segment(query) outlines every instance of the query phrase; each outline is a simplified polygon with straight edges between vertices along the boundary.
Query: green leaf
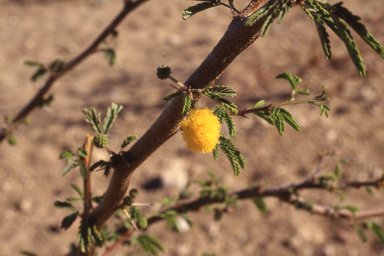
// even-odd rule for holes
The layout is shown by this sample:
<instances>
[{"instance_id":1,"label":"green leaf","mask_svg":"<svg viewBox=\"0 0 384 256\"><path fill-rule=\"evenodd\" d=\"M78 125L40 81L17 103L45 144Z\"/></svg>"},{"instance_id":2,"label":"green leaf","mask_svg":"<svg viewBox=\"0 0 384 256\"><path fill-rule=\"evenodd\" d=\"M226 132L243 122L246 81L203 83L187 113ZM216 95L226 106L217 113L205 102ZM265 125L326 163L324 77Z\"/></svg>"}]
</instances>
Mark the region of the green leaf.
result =
<instances>
[{"instance_id":1,"label":"green leaf","mask_svg":"<svg viewBox=\"0 0 384 256\"><path fill-rule=\"evenodd\" d=\"M295 90L302 81L302 79L297 76L293 76L287 71L282 72L284 73L279 74L274 78L279 79L283 79L287 80L290 84L292 88L293 92Z\"/></svg>"},{"instance_id":2,"label":"green leaf","mask_svg":"<svg viewBox=\"0 0 384 256\"><path fill-rule=\"evenodd\" d=\"M71 170L79 165L79 163L77 159L70 159L68 162L68 163L62 172L61 175L62 176L66 175L67 173L71 171Z\"/></svg>"},{"instance_id":3,"label":"green leaf","mask_svg":"<svg viewBox=\"0 0 384 256\"><path fill-rule=\"evenodd\" d=\"M89 171L91 171L91 172L100 167L100 169L104 169L105 168L112 163L108 161L108 162L103 160L99 160L99 161L95 163L90 167Z\"/></svg>"},{"instance_id":4,"label":"green leaf","mask_svg":"<svg viewBox=\"0 0 384 256\"><path fill-rule=\"evenodd\" d=\"M103 50L104 54L104 58L108 61L109 65L112 66L116 63L116 55L114 49L108 48Z\"/></svg>"},{"instance_id":5,"label":"green leaf","mask_svg":"<svg viewBox=\"0 0 384 256\"><path fill-rule=\"evenodd\" d=\"M118 105L114 103L113 102L109 108L108 106L107 114L104 120L104 127L103 125L104 134L107 134L120 111L123 109L123 106L118 106Z\"/></svg>"},{"instance_id":6,"label":"green leaf","mask_svg":"<svg viewBox=\"0 0 384 256\"><path fill-rule=\"evenodd\" d=\"M218 106L214 107L212 111L213 111L214 115L216 115L221 123L223 122L223 120L226 122L230 136L233 137L237 136L236 135L235 124L233 120L232 115L226 111L224 107L216 107Z\"/></svg>"},{"instance_id":7,"label":"green leaf","mask_svg":"<svg viewBox=\"0 0 384 256\"><path fill-rule=\"evenodd\" d=\"M123 142L121 145L121 150L122 150L127 146L133 141L137 139L137 135L129 135Z\"/></svg>"},{"instance_id":8,"label":"green leaf","mask_svg":"<svg viewBox=\"0 0 384 256\"><path fill-rule=\"evenodd\" d=\"M335 174L338 180L339 179L342 177L343 171L342 165L339 163L336 165L335 172Z\"/></svg>"},{"instance_id":9,"label":"green leaf","mask_svg":"<svg viewBox=\"0 0 384 256\"><path fill-rule=\"evenodd\" d=\"M311 95L310 91L308 90L310 89L300 89L295 93L298 94Z\"/></svg>"},{"instance_id":10,"label":"green leaf","mask_svg":"<svg viewBox=\"0 0 384 256\"><path fill-rule=\"evenodd\" d=\"M221 93L215 91L209 90L213 88L208 88L210 89L203 90L202 93L211 99L221 104L222 105L235 115L238 113L238 110L236 105L232 102L228 100L221 97Z\"/></svg>"},{"instance_id":11,"label":"green leaf","mask_svg":"<svg viewBox=\"0 0 384 256\"><path fill-rule=\"evenodd\" d=\"M90 124L96 132L102 134L101 126L100 113L98 115L95 108L93 108L90 110L86 108L82 111L86 116L86 117L85 121Z\"/></svg>"},{"instance_id":12,"label":"green leaf","mask_svg":"<svg viewBox=\"0 0 384 256\"><path fill-rule=\"evenodd\" d=\"M295 121L293 117L286 109L280 108L280 114L287 123L294 129L299 132L301 131L301 128L299 124Z\"/></svg>"},{"instance_id":13,"label":"green leaf","mask_svg":"<svg viewBox=\"0 0 384 256\"><path fill-rule=\"evenodd\" d=\"M69 202L78 202L84 200L82 198L74 197L73 197L66 198L66 201Z\"/></svg>"},{"instance_id":14,"label":"green leaf","mask_svg":"<svg viewBox=\"0 0 384 256\"><path fill-rule=\"evenodd\" d=\"M192 100L188 94L184 94L184 103L182 111L182 115L186 116L187 114L190 110L192 106Z\"/></svg>"},{"instance_id":15,"label":"green leaf","mask_svg":"<svg viewBox=\"0 0 384 256\"><path fill-rule=\"evenodd\" d=\"M320 18L318 14L314 13L313 14L315 23L317 30L321 43L323 50L327 60L329 60L332 58L330 42L329 37L329 35L326 30L324 26L324 21Z\"/></svg>"},{"instance_id":16,"label":"green leaf","mask_svg":"<svg viewBox=\"0 0 384 256\"><path fill-rule=\"evenodd\" d=\"M37 67L37 71L31 76L31 80L34 82L44 77L44 76L47 72L48 71L44 64L38 61L25 61L24 64L28 66Z\"/></svg>"},{"instance_id":17,"label":"green leaf","mask_svg":"<svg viewBox=\"0 0 384 256\"><path fill-rule=\"evenodd\" d=\"M357 16L352 14L349 10L342 6L343 2L341 2L332 6L333 13L337 15L347 22L350 27L354 30L355 30L358 35L371 47L382 57L384 58L384 48L382 44L370 33L368 31L365 26L361 23L359 22L360 18L360 17Z\"/></svg>"},{"instance_id":18,"label":"green leaf","mask_svg":"<svg viewBox=\"0 0 384 256\"><path fill-rule=\"evenodd\" d=\"M162 218L166 221L167 225L170 229L175 231L179 233L180 231L178 227L176 217L179 214L176 211L170 210L164 213L159 215Z\"/></svg>"},{"instance_id":19,"label":"green leaf","mask_svg":"<svg viewBox=\"0 0 384 256\"><path fill-rule=\"evenodd\" d=\"M84 197L84 193L82 189L76 184L71 184L72 188L81 196L79 197Z\"/></svg>"},{"instance_id":20,"label":"green leaf","mask_svg":"<svg viewBox=\"0 0 384 256\"><path fill-rule=\"evenodd\" d=\"M51 73L57 73L61 71L65 68L66 64L65 62L59 59L57 59L55 60L49 64L49 69Z\"/></svg>"},{"instance_id":21,"label":"green leaf","mask_svg":"<svg viewBox=\"0 0 384 256\"><path fill-rule=\"evenodd\" d=\"M237 91L232 88L227 87L229 86L224 86L224 85L222 86L217 86L210 88L205 89L203 92L205 91L209 91L209 93L214 94L225 97L233 97L237 95Z\"/></svg>"},{"instance_id":22,"label":"green leaf","mask_svg":"<svg viewBox=\"0 0 384 256\"><path fill-rule=\"evenodd\" d=\"M322 19L344 43L347 49L352 61L357 69L360 75L361 76L365 76L366 70L366 69L356 43L353 39L348 28L347 27L344 22L341 21L337 15L332 15L332 13L330 17L322 17Z\"/></svg>"},{"instance_id":23,"label":"green leaf","mask_svg":"<svg viewBox=\"0 0 384 256\"><path fill-rule=\"evenodd\" d=\"M70 150L66 150L62 152L59 156L60 159L65 158L66 158L66 160L67 164L74 155Z\"/></svg>"},{"instance_id":24,"label":"green leaf","mask_svg":"<svg viewBox=\"0 0 384 256\"><path fill-rule=\"evenodd\" d=\"M184 93L181 91L177 91L175 92L167 95L162 99L167 102L168 102L175 98L176 98Z\"/></svg>"},{"instance_id":25,"label":"green leaf","mask_svg":"<svg viewBox=\"0 0 384 256\"><path fill-rule=\"evenodd\" d=\"M96 225L93 225L92 228L89 228L90 232L91 232L90 237L93 243L97 246L101 247L103 243L103 240L101 235L97 229Z\"/></svg>"},{"instance_id":26,"label":"green leaf","mask_svg":"<svg viewBox=\"0 0 384 256\"><path fill-rule=\"evenodd\" d=\"M253 203L255 204L258 209L262 214L266 214L268 211L267 206L263 198L259 198L255 197L257 198L252 198Z\"/></svg>"},{"instance_id":27,"label":"green leaf","mask_svg":"<svg viewBox=\"0 0 384 256\"><path fill-rule=\"evenodd\" d=\"M55 201L54 206L60 208L64 209L75 210L75 207L71 204L67 202L60 201L56 200L58 201Z\"/></svg>"},{"instance_id":28,"label":"green leaf","mask_svg":"<svg viewBox=\"0 0 384 256\"><path fill-rule=\"evenodd\" d=\"M77 152L80 157L85 158L88 154L86 150L84 149L79 149Z\"/></svg>"},{"instance_id":29,"label":"green leaf","mask_svg":"<svg viewBox=\"0 0 384 256\"><path fill-rule=\"evenodd\" d=\"M88 170L86 167L84 162L82 161L77 162L79 163L80 173L85 180L87 178Z\"/></svg>"},{"instance_id":30,"label":"green leaf","mask_svg":"<svg viewBox=\"0 0 384 256\"><path fill-rule=\"evenodd\" d=\"M372 221L372 226L371 228L380 240L382 244L383 243L384 245L384 234L383 230L377 223L373 222Z\"/></svg>"},{"instance_id":31,"label":"green leaf","mask_svg":"<svg viewBox=\"0 0 384 256\"><path fill-rule=\"evenodd\" d=\"M246 164L244 156L241 153L238 148L234 145L232 141L227 138L223 135L221 135L219 139L220 142L219 145L227 157L230 162L234 172L235 176L238 176L240 173L240 166L243 170L244 169Z\"/></svg>"},{"instance_id":32,"label":"green leaf","mask_svg":"<svg viewBox=\"0 0 384 256\"><path fill-rule=\"evenodd\" d=\"M213 156L215 161L216 160L217 161L219 157L219 154L218 145L216 145L213 151Z\"/></svg>"},{"instance_id":33,"label":"green leaf","mask_svg":"<svg viewBox=\"0 0 384 256\"><path fill-rule=\"evenodd\" d=\"M64 228L66 230L71 226L76 219L78 215L78 211L75 211L71 213L64 218L61 223L61 228Z\"/></svg>"},{"instance_id":34,"label":"green leaf","mask_svg":"<svg viewBox=\"0 0 384 256\"><path fill-rule=\"evenodd\" d=\"M156 256L159 254L159 251L163 252L164 249L163 248L161 244L155 237L144 234L142 234L136 237L135 236L135 241L139 244L146 253L150 253L149 252Z\"/></svg>"},{"instance_id":35,"label":"green leaf","mask_svg":"<svg viewBox=\"0 0 384 256\"><path fill-rule=\"evenodd\" d=\"M283 135L285 130L284 118L283 117L280 113L281 112L281 108L274 108L272 115L272 117L274 120L275 125L280 135Z\"/></svg>"},{"instance_id":36,"label":"green leaf","mask_svg":"<svg viewBox=\"0 0 384 256\"><path fill-rule=\"evenodd\" d=\"M252 108L253 109L260 108L266 105L268 103L264 100L261 100L257 102Z\"/></svg>"},{"instance_id":37,"label":"green leaf","mask_svg":"<svg viewBox=\"0 0 384 256\"><path fill-rule=\"evenodd\" d=\"M54 96L52 95L48 95L50 96L41 99L38 106L40 107L38 108L43 108L45 106L50 106L54 98Z\"/></svg>"},{"instance_id":38,"label":"green leaf","mask_svg":"<svg viewBox=\"0 0 384 256\"><path fill-rule=\"evenodd\" d=\"M38 256L38 255L32 252L26 251L27 250L22 250L19 252L23 255L28 256Z\"/></svg>"},{"instance_id":39,"label":"green leaf","mask_svg":"<svg viewBox=\"0 0 384 256\"><path fill-rule=\"evenodd\" d=\"M205 10L216 6L222 5L224 4L220 3L220 0L199 0L202 1L206 1L203 3L201 3L194 6L189 7L189 8L184 10L182 16L183 20L185 20L189 18L193 15L200 12Z\"/></svg>"},{"instance_id":40,"label":"green leaf","mask_svg":"<svg viewBox=\"0 0 384 256\"><path fill-rule=\"evenodd\" d=\"M364 231L359 225L355 225L355 229L357 230L359 237L362 242L366 242L367 241L367 237Z\"/></svg>"},{"instance_id":41,"label":"green leaf","mask_svg":"<svg viewBox=\"0 0 384 256\"><path fill-rule=\"evenodd\" d=\"M288 12L292 6L291 0L270 0L253 14L248 17L245 23L246 26L251 26L255 25L259 21L264 20L262 27L260 31L260 35L262 36L266 35L274 19L278 17L278 22L281 23Z\"/></svg>"},{"instance_id":42,"label":"green leaf","mask_svg":"<svg viewBox=\"0 0 384 256\"><path fill-rule=\"evenodd\" d=\"M374 192L370 187L366 186L365 189L366 192L372 196L375 196L375 193Z\"/></svg>"},{"instance_id":43,"label":"green leaf","mask_svg":"<svg viewBox=\"0 0 384 256\"><path fill-rule=\"evenodd\" d=\"M353 215L354 216L356 217L356 212L360 209L357 207L352 205L348 205L344 207L346 208L345 209L349 210Z\"/></svg>"}]
</instances>

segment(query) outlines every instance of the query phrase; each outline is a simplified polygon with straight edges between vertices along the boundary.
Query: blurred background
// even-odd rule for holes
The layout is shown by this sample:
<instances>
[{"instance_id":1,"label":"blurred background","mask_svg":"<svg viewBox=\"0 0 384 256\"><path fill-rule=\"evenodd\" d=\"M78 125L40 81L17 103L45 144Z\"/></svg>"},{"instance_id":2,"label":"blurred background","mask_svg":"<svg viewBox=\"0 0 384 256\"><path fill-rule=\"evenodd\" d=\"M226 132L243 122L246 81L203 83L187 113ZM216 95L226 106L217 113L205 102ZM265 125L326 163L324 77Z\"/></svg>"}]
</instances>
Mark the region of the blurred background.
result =
<instances>
[{"instance_id":1,"label":"blurred background","mask_svg":"<svg viewBox=\"0 0 384 256\"><path fill-rule=\"evenodd\" d=\"M254 116L247 118L235 117L237 136L233 141L247 159L247 168L235 179L229 162L222 153L218 162L214 161L211 154L197 154L186 148L180 134L176 134L139 167L133 176L131 187L141 191L137 201L154 203L141 209L147 215L161 210L161 201L165 196L172 197L192 179L208 179L207 171L212 171L233 191L245 188L250 184L263 184L267 186L279 186L301 181L316 170L318 152L335 152L336 156L326 161L322 173L333 171L338 159L345 158L350 162L344 166L344 180L364 180L377 178L382 175L384 163L384 108L383 101L384 61L353 32L367 68L367 77L360 78L343 43L329 30L333 56L331 61L325 60L314 24L299 7L291 10L281 25L273 24L267 36L259 39L234 61L216 84L232 86L239 92L234 100L240 109L252 107L261 98L273 103L289 99L291 89L286 81L273 79L277 74L288 71L304 80L300 87L310 89L314 96L321 93L321 84L326 87L331 109L329 118L320 117L320 110L315 106L299 105L288 108L302 128L300 134L289 127L282 137L273 126ZM110 147L118 150L122 141L130 134L142 136L165 108L163 97L174 91L167 81L156 79L156 68L164 63L172 68L172 76L184 82L211 51L223 34L231 20L230 11L223 7L212 8L185 21L181 19L182 11L196 2L180 0L152 0L142 5L125 19L118 28L118 38L111 43L117 54L116 66L111 67L101 54L95 54L57 81L50 92L55 96L51 106L31 113L31 126L20 126L15 134L18 142L14 147L4 142L0 146L0 255L17 255L20 250L27 250L42 255L63 255L67 253L72 242L76 242L79 221L66 231L60 229L61 220L70 212L53 207L54 201L77 196L70 183L82 184L79 172L73 171L62 178L60 174L66 163L57 157L65 149L75 151L93 131L85 121L81 109L93 107L104 113L111 102L125 106L110 132ZM213 221L213 213L204 211L188 214L194 222L194 228L178 234L168 229L164 222L154 224L145 232L158 238L166 248L162 255L187 256L202 255L203 252L236 256L259 255L384 255L384 247L373 234L368 233L368 242L362 243L353 227L346 221L315 216L274 199L266 198L269 213L263 216L250 201L242 202L219 222ZM0 0L0 116L15 115L35 94L44 81L31 82L30 78L36 69L23 65L25 60L38 60L46 64L56 59L68 61L87 48L123 7L121 0L77 1ZM302 193L303 197L316 203L330 205L354 205L364 210L382 205L384 193L375 190L375 198L362 190L347 190L347 199L341 203L337 193L313 190ZM381 0L345 0L345 6L361 18L366 27L383 44L384 34L382 29L384 4ZM101 195L107 187L108 179L99 171L93 175L93 195ZM119 246L111 255L145 255L136 247ZM107 152L96 149L93 160L108 159ZM235 5L240 9L247 5L247 0L236 0ZM203 99L198 107L213 107L212 103ZM199 187L193 183L190 189L198 196ZM383 226L383 218L375 218L376 222Z\"/></svg>"}]
</instances>

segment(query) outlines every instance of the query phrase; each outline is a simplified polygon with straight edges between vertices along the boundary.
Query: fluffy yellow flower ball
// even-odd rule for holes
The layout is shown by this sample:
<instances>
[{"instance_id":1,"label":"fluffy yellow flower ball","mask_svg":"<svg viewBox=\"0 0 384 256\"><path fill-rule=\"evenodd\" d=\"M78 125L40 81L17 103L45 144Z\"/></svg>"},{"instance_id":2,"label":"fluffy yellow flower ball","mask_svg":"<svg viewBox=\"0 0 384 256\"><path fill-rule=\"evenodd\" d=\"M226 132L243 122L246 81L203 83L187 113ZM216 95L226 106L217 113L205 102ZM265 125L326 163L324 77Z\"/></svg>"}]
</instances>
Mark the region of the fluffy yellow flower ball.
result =
<instances>
[{"instance_id":1,"label":"fluffy yellow flower ball","mask_svg":"<svg viewBox=\"0 0 384 256\"><path fill-rule=\"evenodd\" d=\"M192 109L190 113L184 121L180 122L180 126L182 131L182 136L186 143L187 147L196 152L205 153L212 152L219 140L220 134L220 127L221 125L218 119L211 110L206 108L204 109Z\"/></svg>"}]
</instances>

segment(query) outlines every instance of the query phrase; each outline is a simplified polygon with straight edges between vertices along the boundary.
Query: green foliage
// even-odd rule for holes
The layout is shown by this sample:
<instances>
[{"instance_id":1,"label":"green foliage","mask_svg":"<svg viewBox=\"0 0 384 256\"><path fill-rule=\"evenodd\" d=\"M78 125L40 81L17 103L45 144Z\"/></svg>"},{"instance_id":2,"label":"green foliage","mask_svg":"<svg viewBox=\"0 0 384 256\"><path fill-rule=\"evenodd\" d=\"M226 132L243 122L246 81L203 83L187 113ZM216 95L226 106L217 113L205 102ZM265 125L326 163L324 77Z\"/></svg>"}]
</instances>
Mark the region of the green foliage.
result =
<instances>
[{"instance_id":1,"label":"green foliage","mask_svg":"<svg viewBox=\"0 0 384 256\"><path fill-rule=\"evenodd\" d=\"M76 219L78 215L78 211L74 211L68 215L62 220L61 224L61 228L66 230L67 229L71 226Z\"/></svg>"},{"instance_id":2,"label":"green foliage","mask_svg":"<svg viewBox=\"0 0 384 256\"><path fill-rule=\"evenodd\" d=\"M57 200L56 202L55 200L54 206L62 209L66 209L74 211L75 209L75 207L71 204L70 203Z\"/></svg>"},{"instance_id":3,"label":"green foliage","mask_svg":"<svg viewBox=\"0 0 384 256\"><path fill-rule=\"evenodd\" d=\"M82 189L76 184L71 184L71 187L78 193L81 198L85 197L84 196L84 193Z\"/></svg>"},{"instance_id":4,"label":"green foliage","mask_svg":"<svg viewBox=\"0 0 384 256\"><path fill-rule=\"evenodd\" d=\"M365 232L360 225L356 224L354 226L357 232L359 237L362 242L366 242L367 240L367 236Z\"/></svg>"},{"instance_id":5,"label":"green foliage","mask_svg":"<svg viewBox=\"0 0 384 256\"><path fill-rule=\"evenodd\" d=\"M69 172L74 168L78 166L79 164L78 160L76 159L71 159L67 164L63 171L62 170L61 176L62 176L66 175Z\"/></svg>"},{"instance_id":6,"label":"green foliage","mask_svg":"<svg viewBox=\"0 0 384 256\"><path fill-rule=\"evenodd\" d=\"M232 97L236 96L236 91L231 88L227 86L216 86L212 88L203 89L202 93L211 99L218 102L234 114L238 114L238 109L236 105L232 102L226 99L222 98L223 97Z\"/></svg>"},{"instance_id":7,"label":"green foliage","mask_svg":"<svg viewBox=\"0 0 384 256\"><path fill-rule=\"evenodd\" d=\"M104 127L103 125L104 134L107 134L116 118L119 113L123 108L122 106L118 106L118 105L114 103L113 102L109 108L108 106L107 114L104 120Z\"/></svg>"},{"instance_id":8,"label":"green foliage","mask_svg":"<svg viewBox=\"0 0 384 256\"><path fill-rule=\"evenodd\" d=\"M231 114L227 111L226 111L224 107L220 107L216 106L212 109L213 112L218 118L221 124L224 120L225 121L228 127L228 129L229 133L232 138L236 136L235 125Z\"/></svg>"},{"instance_id":9,"label":"green foliage","mask_svg":"<svg viewBox=\"0 0 384 256\"><path fill-rule=\"evenodd\" d=\"M107 113L105 118L104 121L103 130L101 127L101 113L97 113L96 108L88 109L87 108L82 111L85 114L86 118L86 122L90 124L96 132L97 133L93 141L95 146L99 148L102 148L106 146L108 142L108 139L106 135L112 126L119 112L124 108L121 106L116 105L118 104L112 103L110 107L108 107Z\"/></svg>"},{"instance_id":10,"label":"green foliage","mask_svg":"<svg viewBox=\"0 0 384 256\"><path fill-rule=\"evenodd\" d=\"M313 204L312 202L306 201L304 202L297 202L295 206L296 210L298 210L303 209L307 211L312 212Z\"/></svg>"},{"instance_id":11,"label":"green foliage","mask_svg":"<svg viewBox=\"0 0 384 256\"><path fill-rule=\"evenodd\" d=\"M134 206L130 206L132 207L129 207L129 213L130 215L132 220L136 220L136 225L137 223L138 228L143 229L145 229L146 228L148 224L147 219L146 219L138 208Z\"/></svg>"},{"instance_id":12,"label":"green foliage","mask_svg":"<svg viewBox=\"0 0 384 256\"><path fill-rule=\"evenodd\" d=\"M263 20L263 24L259 34L262 36L266 35L273 21L273 20L277 18L279 23L281 23L288 12L292 6L292 0L271 0L268 2L253 14L248 17L245 24L248 26L252 26L260 20Z\"/></svg>"},{"instance_id":13,"label":"green foliage","mask_svg":"<svg viewBox=\"0 0 384 256\"><path fill-rule=\"evenodd\" d=\"M246 165L246 162L244 157L239 150L233 143L232 141L223 135L221 135L219 139L219 143L218 145L223 151L227 157L230 162L234 172L235 176L238 176L240 173L240 168L244 169ZM218 156L217 158L214 156L217 161Z\"/></svg>"},{"instance_id":14,"label":"green foliage","mask_svg":"<svg viewBox=\"0 0 384 256\"><path fill-rule=\"evenodd\" d=\"M202 256L218 256L216 254L212 253L213 254L209 253L203 253Z\"/></svg>"},{"instance_id":15,"label":"green foliage","mask_svg":"<svg viewBox=\"0 0 384 256\"><path fill-rule=\"evenodd\" d=\"M176 211L170 210L163 213L159 214L159 217L163 218L166 221L168 228L175 231L179 233L180 231L177 224L177 220L176 218L178 214Z\"/></svg>"},{"instance_id":16,"label":"green foliage","mask_svg":"<svg viewBox=\"0 0 384 256\"><path fill-rule=\"evenodd\" d=\"M177 91L175 92L167 95L162 99L167 102L168 102L175 98L179 97L180 95L185 94L181 91Z\"/></svg>"},{"instance_id":17,"label":"green foliage","mask_svg":"<svg viewBox=\"0 0 384 256\"><path fill-rule=\"evenodd\" d=\"M356 43L352 37L350 32L346 24L341 19L347 22L347 24L358 33L360 37L382 57L384 57L384 48L373 35L369 33L363 24L359 22L360 17L352 14L349 10L342 6L342 2L336 4L331 6L328 2L324 1L309 0L304 3L307 5L303 8L310 18L314 20L318 31L323 49L327 59L331 59L331 52L329 36L325 29L324 25L326 25L343 41L348 51L352 61L359 72L360 76L365 76L366 72L366 68L364 64Z\"/></svg>"},{"instance_id":18,"label":"green foliage","mask_svg":"<svg viewBox=\"0 0 384 256\"><path fill-rule=\"evenodd\" d=\"M121 150L119 151L121 151L126 147L132 142L137 139L137 135L129 135L123 142L121 145Z\"/></svg>"},{"instance_id":19,"label":"green foliage","mask_svg":"<svg viewBox=\"0 0 384 256\"><path fill-rule=\"evenodd\" d=\"M79 226L78 240L79 246L81 251L84 252L88 251L91 247L92 243L97 246L101 246L103 242L102 237L100 233L97 229L95 225L91 225L88 220L89 219L83 218L81 221L80 228Z\"/></svg>"},{"instance_id":20,"label":"green foliage","mask_svg":"<svg viewBox=\"0 0 384 256\"><path fill-rule=\"evenodd\" d=\"M114 49L110 48L105 48L107 49L103 49L104 54L104 58L108 61L109 65L112 66L116 63L116 55Z\"/></svg>"},{"instance_id":21,"label":"green foliage","mask_svg":"<svg viewBox=\"0 0 384 256\"><path fill-rule=\"evenodd\" d=\"M252 198L252 201L260 212L263 214L266 214L268 211L267 206L263 198L262 198L254 197L256 198Z\"/></svg>"},{"instance_id":22,"label":"green foliage","mask_svg":"<svg viewBox=\"0 0 384 256\"><path fill-rule=\"evenodd\" d=\"M47 69L44 64L38 61L25 61L24 64L28 66L35 67L37 67L37 69L35 73L31 76L31 80L34 82L44 77L44 76L48 70Z\"/></svg>"},{"instance_id":23,"label":"green foliage","mask_svg":"<svg viewBox=\"0 0 384 256\"><path fill-rule=\"evenodd\" d=\"M192 106L192 100L190 96L186 93L184 95L184 103L182 111L182 115L186 116L190 110Z\"/></svg>"},{"instance_id":24,"label":"green foliage","mask_svg":"<svg viewBox=\"0 0 384 256\"><path fill-rule=\"evenodd\" d=\"M27 256L38 256L38 255L32 252L24 250L22 250L21 249L20 254Z\"/></svg>"},{"instance_id":25,"label":"green foliage","mask_svg":"<svg viewBox=\"0 0 384 256\"><path fill-rule=\"evenodd\" d=\"M384 232L383 230L377 223L369 221L367 221L363 223L366 227L367 228L372 230L377 236L384 245Z\"/></svg>"},{"instance_id":26,"label":"green foliage","mask_svg":"<svg viewBox=\"0 0 384 256\"><path fill-rule=\"evenodd\" d=\"M15 145L17 143L17 139L16 136L12 135L11 134L8 138L8 143L11 145Z\"/></svg>"},{"instance_id":27,"label":"green foliage","mask_svg":"<svg viewBox=\"0 0 384 256\"><path fill-rule=\"evenodd\" d=\"M90 124L97 133L103 133L101 129L101 119L100 117L101 113L97 113L96 109L94 108L93 108L90 110L86 108L82 111L86 116L86 117L85 121Z\"/></svg>"},{"instance_id":28,"label":"green foliage","mask_svg":"<svg viewBox=\"0 0 384 256\"><path fill-rule=\"evenodd\" d=\"M210 8L215 7L220 5L227 6L227 7L229 6L221 2L221 0L196 0L198 1L202 1L203 3L198 4L194 6L189 7L189 8L184 10L182 16L183 20L185 20L189 18L193 15L200 12Z\"/></svg>"},{"instance_id":29,"label":"green foliage","mask_svg":"<svg viewBox=\"0 0 384 256\"><path fill-rule=\"evenodd\" d=\"M159 251L163 252L164 249L163 248L161 244L155 237L144 234L141 234L136 237L135 236L134 242L139 244L146 253L151 253L156 256L159 255Z\"/></svg>"},{"instance_id":30,"label":"green foliage","mask_svg":"<svg viewBox=\"0 0 384 256\"><path fill-rule=\"evenodd\" d=\"M360 209L357 207L352 205L348 205L344 207L346 209L350 211L353 215L354 216L356 217L356 212Z\"/></svg>"},{"instance_id":31,"label":"green foliage","mask_svg":"<svg viewBox=\"0 0 384 256\"><path fill-rule=\"evenodd\" d=\"M104 173L105 176L108 176L112 167L113 167L113 163L110 161L99 160L99 161L95 163L90 167L89 171L93 171L98 168L100 168L100 170L105 170Z\"/></svg>"},{"instance_id":32,"label":"green foliage","mask_svg":"<svg viewBox=\"0 0 384 256\"><path fill-rule=\"evenodd\" d=\"M342 6L343 2L339 2L332 6L332 10L334 14L345 20L350 27L355 30L356 33L371 47L382 57L384 58L384 48L382 44L375 38L374 38L372 34L368 32L366 28L363 24L359 22L360 18L360 17L352 14L349 10Z\"/></svg>"},{"instance_id":33,"label":"green foliage","mask_svg":"<svg viewBox=\"0 0 384 256\"><path fill-rule=\"evenodd\" d=\"M372 196L375 196L375 193L374 192L370 187L366 186L365 189L366 192Z\"/></svg>"},{"instance_id":34,"label":"green foliage","mask_svg":"<svg viewBox=\"0 0 384 256\"><path fill-rule=\"evenodd\" d=\"M279 74L274 78L279 79L283 79L287 80L290 84L293 92L296 91L296 90L298 86L302 81L303 80L299 77L297 76L293 76L287 71L282 72L284 73Z\"/></svg>"},{"instance_id":35,"label":"green foliage","mask_svg":"<svg viewBox=\"0 0 384 256\"><path fill-rule=\"evenodd\" d=\"M54 73L59 73L61 70L65 68L66 64L65 62L59 59L57 59L55 60L49 64L49 69L51 73L56 74Z\"/></svg>"},{"instance_id":36,"label":"green foliage","mask_svg":"<svg viewBox=\"0 0 384 256\"><path fill-rule=\"evenodd\" d=\"M41 99L38 105L40 107L38 108L43 108L44 106L48 106L48 108L51 104L54 98L54 97L52 94L48 96L49 97L43 98Z\"/></svg>"}]
</instances>

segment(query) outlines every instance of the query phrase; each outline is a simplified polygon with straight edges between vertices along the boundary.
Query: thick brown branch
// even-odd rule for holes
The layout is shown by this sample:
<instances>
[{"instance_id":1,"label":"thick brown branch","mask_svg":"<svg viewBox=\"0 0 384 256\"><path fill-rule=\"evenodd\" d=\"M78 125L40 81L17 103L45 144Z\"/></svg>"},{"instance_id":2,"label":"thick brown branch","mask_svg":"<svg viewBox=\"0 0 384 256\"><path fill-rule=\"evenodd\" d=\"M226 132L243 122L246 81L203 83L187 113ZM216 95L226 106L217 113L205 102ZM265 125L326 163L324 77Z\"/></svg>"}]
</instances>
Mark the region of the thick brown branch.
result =
<instances>
[{"instance_id":1,"label":"thick brown branch","mask_svg":"<svg viewBox=\"0 0 384 256\"><path fill-rule=\"evenodd\" d=\"M105 40L107 36L113 32L117 26L127 15L129 13L141 4L148 0L138 0L134 2L130 1L126 1L123 9L118 15L111 23L96 39L86 50L76 57L66 63L63 69L56 73L51 73L40 90L36 94L33 98L17 115L11 124L7 128L3 128L0 133L0 143L22 122L23 122L28 115L39 105L43 98L45 94L49 91L56 80L65 74L84 60L88 56L96 51L99 44Z\"/></svg>"},{"instance_id":2,"label":"thick brown branch","mask_svg":"<svg viewBox=\"0 0 384 256\"><path fill-rule=\"evenodd\" d=\"M182 99L178 98L171 102L151 127L134 145L128 152L124 152L122 157L114 157L115 169L113 174L107 191L102 201L93 213L94 220L99 229L103 225L119 206L128 188L131 176L138 166L144 161L166 141L174 135L177 131L179 122L184 118L181 114L182 106ZM215 82L233 60L243 51L257 39L263 20L251 27L245 25L245 19L243 15L242 16L234 17L225 34L205 60L187 80L184 84L195 89L204 88ZM255 12L258 8L268 0L252 1L253 5L249 5L246 9L249 13ZM126 165L123 158L130 162L130 166Z\"/></svg>"}]
</instances>

